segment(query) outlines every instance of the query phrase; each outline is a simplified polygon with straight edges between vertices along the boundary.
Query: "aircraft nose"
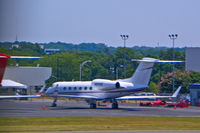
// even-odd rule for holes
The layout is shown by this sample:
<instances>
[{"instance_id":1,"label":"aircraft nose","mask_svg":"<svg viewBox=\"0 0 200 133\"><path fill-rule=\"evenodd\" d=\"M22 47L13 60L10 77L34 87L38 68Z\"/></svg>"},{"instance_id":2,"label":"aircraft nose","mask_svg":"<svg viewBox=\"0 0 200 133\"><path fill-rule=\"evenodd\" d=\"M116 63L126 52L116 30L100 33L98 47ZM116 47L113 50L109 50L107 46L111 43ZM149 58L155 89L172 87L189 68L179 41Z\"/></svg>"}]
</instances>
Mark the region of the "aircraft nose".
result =
<instances>
[{"instance_id":1,"label":"aircraft nose","mask_svg":"<svg viewBox=\"0 0 200 133\"><path fill-rule=\"evenodd\" d=\"M45 93L48 94L52 93L54 89L52 88L54 87L49 87Z\"/></svg>"}]
</instances>

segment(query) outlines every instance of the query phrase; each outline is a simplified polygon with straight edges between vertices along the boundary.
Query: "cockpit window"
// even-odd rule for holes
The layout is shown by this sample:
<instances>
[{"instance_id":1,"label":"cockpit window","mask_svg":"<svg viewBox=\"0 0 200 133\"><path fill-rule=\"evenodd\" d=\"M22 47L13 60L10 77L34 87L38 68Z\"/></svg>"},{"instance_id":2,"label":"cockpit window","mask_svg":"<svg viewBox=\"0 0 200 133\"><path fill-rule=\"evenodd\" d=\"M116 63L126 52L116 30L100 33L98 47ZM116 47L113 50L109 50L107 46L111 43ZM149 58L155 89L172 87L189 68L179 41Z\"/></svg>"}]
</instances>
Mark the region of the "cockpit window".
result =
<instances>
[{"instance_id":1,"label":"cockpit window","mask_svg":"<svg viewBox=\"0 0 200 133\"><path fill-rule=\"evenodd\" d=\"M55 83L51 86L54 88L58 85Z\"/></svg>"}]
</instances>

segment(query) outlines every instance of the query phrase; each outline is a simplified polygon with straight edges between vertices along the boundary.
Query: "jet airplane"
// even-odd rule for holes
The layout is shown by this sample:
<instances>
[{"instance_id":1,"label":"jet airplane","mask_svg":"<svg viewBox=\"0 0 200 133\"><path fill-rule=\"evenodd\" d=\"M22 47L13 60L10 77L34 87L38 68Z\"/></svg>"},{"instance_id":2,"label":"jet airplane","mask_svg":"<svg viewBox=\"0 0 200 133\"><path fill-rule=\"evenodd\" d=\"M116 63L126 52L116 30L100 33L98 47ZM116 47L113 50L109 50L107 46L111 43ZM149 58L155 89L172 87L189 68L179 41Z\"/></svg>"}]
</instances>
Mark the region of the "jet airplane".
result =
<instances>
[{"instance_id":1,"label":"jet airplane","mask_svg":"<svg viewBox=\"0 0 200 133\"><path fill-rule=\"evenodd\" d=\"M137 99L140 97L129 96L127 96L136 92L141 91L147 88L148 88L152 70L154 63L181 63L184 61L165 61L152 58L144 58L141 60L131 60L134 61L139 61L140 63L132 77L125 79L112 80L102 79L95 79L91 81L84 81L62 82L57 82L53 83L53 85L47 89L46 94L46 95L54 98L54 100L52 104L52 106L56 106L56 102L58 97L75 98L83 99L86 100L92 109L96 108L96 102L99 101L108 101L112 103L112 108L117 110L118 106L118 100L132 100ZM180 87L177 92L172 96L171 97L169 96L165 98L172 98L176 97L180 89ZM149 97L150 96L143 97L139 99L144 99ZM155 96L154 97L150 97L154 99L157 97Z\"/></svg>"}]
</instances>

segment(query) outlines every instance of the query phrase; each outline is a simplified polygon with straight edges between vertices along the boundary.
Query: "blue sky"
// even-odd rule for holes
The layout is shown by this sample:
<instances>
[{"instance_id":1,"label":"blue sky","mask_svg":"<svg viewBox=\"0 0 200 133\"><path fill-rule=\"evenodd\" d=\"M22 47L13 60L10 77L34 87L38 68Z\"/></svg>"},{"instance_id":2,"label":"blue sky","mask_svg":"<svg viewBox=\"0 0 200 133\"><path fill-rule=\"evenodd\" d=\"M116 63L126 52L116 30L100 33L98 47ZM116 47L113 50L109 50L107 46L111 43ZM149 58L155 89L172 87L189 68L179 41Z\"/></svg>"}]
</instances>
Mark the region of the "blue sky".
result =
<instances>
[{"instance_id":1,"label":"blue sky","mask_svg":"<svg viewBox=\"0 0 200 133\"><path fill-rule=\"evenodd\" d=\"M165 46L172 47L172 40L169 39L168 34L175 33L179 35L175 42L175 47L194 46L200 46L200 0L0 0L0 41L15 41L16 35L17 35L19 41L42 42L55 42L59 41L78 44L78 43L87 42L104 43L109 46L123 46L123 42L119 34L128 34L129 38L127 41L127 47L138 46L157 46L159 41L159 46Z\"/></svg>"}]
</instances>

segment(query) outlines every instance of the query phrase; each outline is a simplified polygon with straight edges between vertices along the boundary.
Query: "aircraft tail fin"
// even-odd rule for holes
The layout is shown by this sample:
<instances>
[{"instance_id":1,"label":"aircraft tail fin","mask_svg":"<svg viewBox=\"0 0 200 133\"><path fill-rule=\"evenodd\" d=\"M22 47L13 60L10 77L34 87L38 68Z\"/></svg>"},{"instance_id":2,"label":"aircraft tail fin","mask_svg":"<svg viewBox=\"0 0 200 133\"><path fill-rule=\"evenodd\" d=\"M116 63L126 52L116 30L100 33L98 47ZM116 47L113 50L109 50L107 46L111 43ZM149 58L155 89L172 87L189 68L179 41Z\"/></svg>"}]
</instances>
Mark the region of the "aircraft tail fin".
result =
<instances>
[{"instance_id":1,"label":"aircraft tail fin","mask_svg":"<svg viewBox=\"0 0 200 133\"><path fill-rule=\"evenodd\" d=\"M0 54L0 85L1 85L4 74L7 62L8 58L9 58L11 57L5 54L1 53Z\"/></svg>"},{"instance_id":2,"label":"aircraft tail fin","mask_svg":"<svg viewBox=\"0 0 200 133\"><path fill-rule=\"evenodd\" d=\"M149 58L144 58L141 60L131 60L134 61L139 61L140 63L132 77L129 78L124 80L126 82L130 82L134 84L138 84L148 86L150 79L151 74L153 66L155 61L157 61L157 59Z\"/></svg>"},{"instance_id":3,"label":"aircraft tail fin","mask_svg":"<svg viewBox=\"0 0 200 133\"><path fill-rule=\"evenodd\" d=\"M144 58L141 60L131 60L134 61L139 61L140 63L132 77L123 80L121 81L128 82L135 84L141 85L148 86L150 79L154 63L158 63L156 62L161 63L181 63L184 61L173 61L167 60L169 61L160 60L152 58Z\"/></svg>"}]
</instances>

